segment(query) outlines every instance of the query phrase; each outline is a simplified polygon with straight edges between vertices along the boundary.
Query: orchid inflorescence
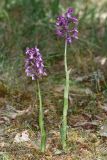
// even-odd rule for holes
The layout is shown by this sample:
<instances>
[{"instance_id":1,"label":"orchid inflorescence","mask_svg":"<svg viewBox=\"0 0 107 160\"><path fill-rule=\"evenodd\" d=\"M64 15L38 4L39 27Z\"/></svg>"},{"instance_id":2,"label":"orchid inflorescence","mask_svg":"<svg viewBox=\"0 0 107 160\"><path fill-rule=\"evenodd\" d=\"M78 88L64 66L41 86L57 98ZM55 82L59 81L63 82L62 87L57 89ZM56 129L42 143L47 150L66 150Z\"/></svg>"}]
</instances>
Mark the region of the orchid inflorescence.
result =
<instances>
[{"instance_id":1,"label":"orchid inflorescence","mask_svg":"<svg viewBox=\"0 0 107 160\"><path fill-rule=\"evenodd\" d=\"M75 39L78 39L78 29L77 31L78 20L74 15L73 17L74 10L73 8L69 8L65 14L57 17L56 26L56 34L60 37L64 37L67 41L68 44L73 43L71 42Z\"/></svg>"},{"instance_id":2,"label":"orchid inflorescence","mask_svg":"<svg viewBox=\"0 0 107 160\"><path fill-rule=\"evenodd\" d=\"M26 54L25 67L25 71L28 77L32 77L32 80L41 79L42 77L47 75L46 72L45 68L44 67L43 61L41 53L40 53L38 48L36 47L34 48L27 48L26 50Z\"/></svg>"}]
</instances>

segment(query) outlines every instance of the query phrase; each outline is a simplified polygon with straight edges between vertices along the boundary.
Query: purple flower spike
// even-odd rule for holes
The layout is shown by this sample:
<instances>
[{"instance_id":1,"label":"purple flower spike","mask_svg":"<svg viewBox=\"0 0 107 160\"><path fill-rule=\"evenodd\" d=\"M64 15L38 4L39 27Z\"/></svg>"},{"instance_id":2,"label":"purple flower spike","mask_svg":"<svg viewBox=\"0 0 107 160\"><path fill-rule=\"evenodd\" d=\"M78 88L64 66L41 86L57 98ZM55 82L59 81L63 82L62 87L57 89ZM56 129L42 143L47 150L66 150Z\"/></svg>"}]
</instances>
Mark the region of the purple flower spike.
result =
<instances>
[{"instance_id":1,"label":"purple flower spike","mask_svg":"<svg viewBox=\"0 0 107 160\"><path fill-rule=\"evenodd\" d=\"M36 48L27 48L26 50L26 54L25 67L25 71L27 76L32 78L32 80L41 79L42 77L47 75L44 67L42 56L39 51L39 49L35 47Z\"/></svg>"},{"instance_id":2,"label":"purple flower spike","mask_svg":"<svg viewBox=\"0 0 107 160\"><path fill-rule=\"evenodd\" d=\"M59 16L56 21L56 34L60 37L64 37L68 44L73 43L71 42L75 39L78 39L78 29L77 31L78 20L74 15L73 17L74 10L73 8L69 8L65 14L63 15L65 16Z\"/></svg>"}]
</instances>

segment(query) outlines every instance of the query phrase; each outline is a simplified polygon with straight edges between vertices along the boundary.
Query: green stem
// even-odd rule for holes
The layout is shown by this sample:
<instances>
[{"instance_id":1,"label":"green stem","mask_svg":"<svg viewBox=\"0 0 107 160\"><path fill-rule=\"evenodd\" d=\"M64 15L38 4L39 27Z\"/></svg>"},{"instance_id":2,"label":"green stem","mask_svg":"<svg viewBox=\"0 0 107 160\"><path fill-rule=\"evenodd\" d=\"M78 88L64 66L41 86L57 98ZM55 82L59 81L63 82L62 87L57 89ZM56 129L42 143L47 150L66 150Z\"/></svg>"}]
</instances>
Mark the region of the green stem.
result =
<instances>
[{"instance_id":1,"label":"green stem","mask_svg":"<svg viewBox=\"0 0 107 160\"><path fill-rule=\"evenodd\" d=\"M43 114L42 101L41 93L40 88L39 82L37 79L38 89L39 103L39 124L41 132L41 147L40 145L41 152L44 152L45 151L46 143L46 134L44 126L44 122L43 118L44 118Z\"/></svg>"},{"instance_id":2,"label":"green stem","mask_svg":"<svg viewBox=\"0 0 107 160\"><path fill-rule=\"evenodd\" d=\"M65 48L64 59L65 71L66 81L65 79L64 94L64 105L63 110L62 125L61 134L62 142L62 146L64 151L66 151L67 143L66 145L67 135L67 117L68 105L68 101L69 87L69 73L67 65L67 41L65 41Z\"/></svg>"},{"instance_id":3,"label":"green stem","mask_svg":"<svg viewBox=\"0 0 107 160\"><path fill-rule=\"evenodd\" d=\"M67 41L65 39L65 46L64 59L65 70L65 74L67 74L68 69L67 64Z\"/></svg>"}]
</instances>

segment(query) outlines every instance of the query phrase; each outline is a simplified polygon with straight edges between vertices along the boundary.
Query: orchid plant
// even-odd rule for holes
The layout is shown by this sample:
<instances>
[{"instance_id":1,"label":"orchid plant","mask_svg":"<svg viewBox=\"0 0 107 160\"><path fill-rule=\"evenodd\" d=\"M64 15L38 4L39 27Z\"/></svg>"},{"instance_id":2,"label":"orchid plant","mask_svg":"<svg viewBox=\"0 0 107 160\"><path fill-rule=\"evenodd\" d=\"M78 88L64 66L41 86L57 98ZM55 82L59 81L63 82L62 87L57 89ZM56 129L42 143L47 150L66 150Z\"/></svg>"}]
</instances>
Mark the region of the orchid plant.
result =
<instances>
[{"instance_id":1,"label":"orchid plant","mask_svg":"<svg viewBox=\"0 0 107 160\"><path fill-rule=\"evenodd\" d=\"M34 48L27 48L26 51L25 67L25 71L27 76L32 78L33 81L34 79L37 83L38 90L39 104L39 125L41 132L41 147L40 145L41 152L44 152L45 151L46 141L46 133L44 125L44 118L43 113L42 100L40 87L39 80L43 78L42 77L47 75L44 65L41 53L40 53L38 48L36 47Z\"/></svg>"},{"instance_id":2,"label":"orchid plant","mask_svg":"<svg viewBox=\"0 0 107 160\"><path fill-rule=\"evenodd\" d=\"M63 150L66 151L67 147L67 142L66 144L67 138L67 120L68 104L69 88L69 80L70 70L68 70L67 59L67 46L70 44L72 44L73 40L78 39L78 32L77 28L78 24L78 20L74 15L73 17L74 10L73 8L69 8L64 15L62 15L58 17L57 16L56 25L56 34L60 37L64 38L65 42L65 46L64 59L65 73L66 81L65 79L64 92L64 99L63 114L62 118L61 135L61 139Z\"/></svg>"}]
</instances>

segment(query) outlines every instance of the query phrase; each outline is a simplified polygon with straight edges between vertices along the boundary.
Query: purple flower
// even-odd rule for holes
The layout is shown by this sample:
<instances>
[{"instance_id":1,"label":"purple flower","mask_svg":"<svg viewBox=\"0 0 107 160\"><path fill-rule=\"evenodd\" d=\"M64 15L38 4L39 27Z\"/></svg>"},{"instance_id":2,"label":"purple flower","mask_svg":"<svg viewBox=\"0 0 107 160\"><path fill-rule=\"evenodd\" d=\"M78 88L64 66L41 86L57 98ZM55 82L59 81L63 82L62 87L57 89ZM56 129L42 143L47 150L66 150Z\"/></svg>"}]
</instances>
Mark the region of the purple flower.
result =
<instances>
[{"instance_id":1,"label":"purple flower","mask_svg":"<svg viewBox=\"0 0 107 160\"><path fill-rule=\"evenodd\" d=\"M39 49L35 47L36 48L27 48L26 51L25 67L25 71L27 76L32 78L32 80L41 79L42 77L47 75L46 72L45 68L44 67L42 56L39 51Z\"/></svg>"},{"instance_id":2,"label":"purple flower","mask_svg":"<svg viewBox=\"0 0 107 160\"><path fill-rule=\"evenodd\" d=\"M74 13L74 9L73 8L69 8L65 14L65 15L67 18L71 18L73 13Z\"/></svg>"},{"instance_id":3,"label":"purple flower","mask_svg":"<svg viewBox=\"0 0 107 160\"><path fill-rule=\"evenodd\" d=\"M74 10L73 8L69 8L65 14L63 15L65 16L59 16L56 21L56 34L60 37L64 37L67 42L67 43L71 44L74 39L78 39L78 29L77 31L78 20L74 15L73 17Z\"/></svg>"}]
</instances>

